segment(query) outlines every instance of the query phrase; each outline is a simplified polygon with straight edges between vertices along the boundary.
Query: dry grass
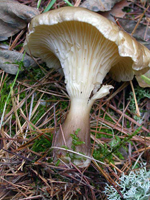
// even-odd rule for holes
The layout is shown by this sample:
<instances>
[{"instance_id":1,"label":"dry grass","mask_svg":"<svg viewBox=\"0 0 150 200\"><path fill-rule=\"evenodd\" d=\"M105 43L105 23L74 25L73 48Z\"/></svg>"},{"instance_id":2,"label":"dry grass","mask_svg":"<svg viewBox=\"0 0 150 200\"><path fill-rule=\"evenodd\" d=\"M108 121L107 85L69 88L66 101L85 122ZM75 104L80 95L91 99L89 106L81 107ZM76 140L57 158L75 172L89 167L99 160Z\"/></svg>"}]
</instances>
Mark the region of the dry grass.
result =
<instances>
[{"instance_id":1,"label":"dry grass","mask_svg":"<svg viewBox=\"0 0 150 200\"><path fill-rule=\"evenodd\" d=\"M67 108L62 108L62 102L69 102L68 97L64 95L66 92L64 83L62 77L56 72L51 71L38 81L33 84L29 84L30 80L18 80L11 96L11 101L7 107L1 131L1 149L0 153L1 179L1 199L89 199L103 199L102 194L103 189L106 182L110 183L116 188L115 183L123 172L128 173L135 162L139 163L144 162L149 160L150 140L148 136L148 122L145 122L138 134L132 137L132 145L128 141L124 145L127 149L124 153L125 159L118 158L115 153L111 152L113 155L112 162L104 158L105 165L93 160L91 165L87 170L82 171L72 164L64 166L65 165L56 166L52 160L52 154L50 148L43 146L44 151L41 151L42 147L40 141L41 135L43 143L45 138L51 144L52 140L51 136L55 133L56 129L66 116ZM131 89L129 83L122 83L117 89L114 97L114 93L107 99L101 99L94 104L91 115L91 127L92 151L99 149L98 144L109 146L109 142L115 137L108 132L112 132L122 139L133 133L141 124L133 119L133 115L129 108L130 102L126 100L126 95ZM46 104L45 112L39 117L41 103ZM37 140L39 143L39 147L40 151L35 152L32 148ZM143 99L141 103L142 109L146 110L147 103L147 99ZM7 74L2 71L1 84L3 86ZM49 100L42 100L44 95L49 96ZM98 135L105 135L99 139ZM51 97L56 96L56 101ZM106 82L110 82L109 78ZM113 82L113 85L118 83ZM36 119L37 115L39 119ZM115 169L117 173L113 170Z\"/></svg>"},{"instance_id":2,"label":"dry grass","mask_svg":"<svg viewBox=\"0 0 150 200\"><path fill-rule=\"evenodd\" d=\"M13 200L46 199L68 200L71 199L107 199L103 193L106 182L114 186L120 195L122 195L119 190L116 183L123 172L127 174L132 169L133 165L140 166L141 163L146 162L148 170L150 166L150 155L149 114L150 100L145 97L141 99L140 103L135 102L140 112L143 110L141 117L135 120L136 110L134 114L130 106L132 102L128 98L130 93L137 83L118 83L107 77L105 83L114 85L116 90L112 92L109 97L101 99L95 102L90 116L92 149L92 153L95 158L92 162L89 168L83 170L79 169L71 163L66 165L61 161L59 166L53 163L51 146L53 133L54 135L56 130L66 117L69 106L69 102L63 78L59 73L52 70L47 71L41 67L41 74L39 79L34 77L34 70L31 70L25 74L19 76L11 93L11 97L4 111L4 116L0 133L0 199L5 200L9 199ZM4 85L12 82L12 77L0 70L0 90L2 96L7 87ZM120 146L125 148L115 147L111 149L110 143L116 136L121 139ZM99 152L100 147L102 151L97 158L95 151ZM118 151L125 157L119 157ZM16 40L12 47L15 48ZM17 41L22 36L18 36ZM138 132L135 131L140 127ZM108 151L105 151L106 146ZM9 94L9 88L7 90Z\"/></svg>"}]
</instances>

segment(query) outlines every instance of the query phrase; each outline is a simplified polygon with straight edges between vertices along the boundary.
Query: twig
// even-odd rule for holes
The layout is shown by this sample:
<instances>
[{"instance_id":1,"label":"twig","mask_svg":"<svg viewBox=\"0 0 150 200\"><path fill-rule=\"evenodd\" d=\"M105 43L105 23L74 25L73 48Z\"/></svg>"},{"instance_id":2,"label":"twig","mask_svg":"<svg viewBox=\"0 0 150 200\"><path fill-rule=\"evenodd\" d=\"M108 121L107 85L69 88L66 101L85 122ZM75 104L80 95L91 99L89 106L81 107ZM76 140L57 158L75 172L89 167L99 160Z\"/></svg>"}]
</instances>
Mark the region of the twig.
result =
<instances>
[{"instance_id":1,"label":"twig","mask_svg":"<svg viewBox=\"0 0 150 200\"><path fill-rule=\"evenodd\" d=\"M141 116L138 105L135 92L132 81L130 81L130 83L132 90L134 98L136 109L136 113L139 118Z\"/></svg>"},{"instance_id":2,"label":"twig","mask_svg":"<svg viewBox=\"0 0 150 200\"><path fill-rule=\"evenodd\" d=\"M72 151L74 150L67 149L60 147L56 147L54 146L49 149L54 149L63 150L68 152L73 153L82 157L89 159L89 160L97 162L103 165L108 166L108 165L103 162L100 161L88 156L82 154L78 152Z\"/></svg>"},{"instance_id":3,"label":"twig","mask_svg":"<svg viewBox=\"0 0 150 200\"><path fill-rule=\"evenodd\" d=\"M148 10L149 6L144 10L143 14L141 14L141 16L138 21L131 34L132 36L134 34L140 22L147 10Z\"/></svg>"}]
</instances>

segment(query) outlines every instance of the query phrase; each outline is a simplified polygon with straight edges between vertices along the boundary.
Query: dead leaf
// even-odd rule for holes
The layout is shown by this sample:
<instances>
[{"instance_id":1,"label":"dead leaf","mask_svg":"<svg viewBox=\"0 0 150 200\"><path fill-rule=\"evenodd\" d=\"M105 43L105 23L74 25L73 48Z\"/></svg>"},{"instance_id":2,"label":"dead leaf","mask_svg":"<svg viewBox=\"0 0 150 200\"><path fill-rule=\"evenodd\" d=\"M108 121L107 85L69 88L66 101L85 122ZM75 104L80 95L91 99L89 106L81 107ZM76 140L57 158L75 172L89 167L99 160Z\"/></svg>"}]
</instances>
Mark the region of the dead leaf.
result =
<instances>
[{"instance_id":1,"label":"dead leaf","mask_svg":"<svg viewBox=\"0 0 150 200\"><path fill-rule=\"evenodd\" d=\"M115 21L113 16L123 18L126 13L127 12L123 12L124 7L128 7L131 3L132 2L127 2L127 0L122 0L122 1L115 4L113 8L109 11L103 12L101 12L99 13L112 21L116 22Z\"/></svg>"},{"instance_id":2,"label":"dead leaf","mask_svg":"<svg viewBox=\"0 0 150 200\"><path fill-rule=\"evenodd\" d=\"M132 2L127 2L127 0L124 0L116 4L115 5L110 12L110 13L116 17L124 18L123 17L125 16L126 12L123 11L124 6L125 7L128 7L131 3Z\"/></svg>"},{"instance_id":3,"label":"dead leaf","mask_svg":"<svg viewBox=\"0 0 150 200\"><path fill-rule=\"evenodd\" d=\"M136 79L140 87L146 88L144 87L150 87L150 69L148 72L143 75L140 76L136 76Z\"/></svg>"},{"instance_id":4,"label":"dead leaf","mask_svg":"<svg viewBox=\"0 0 150 200\"><path fill-rule=\"evenodd\" d=\"M0 68L4 70L6 72L10 74L11 74L15 75L17 72L18 71L19 63L22 59L23 58L23 54L16 51L5 50L1 50L0 48ZM29 56L25 55L23 61L24 66L25 68L29 67L33 67L37 65L34 60L30 57Z\"/></svg>"},{"instance_id":5,"label":"dead leaf","mask_svg":"<svg viewBox=\"0 0 150 200\"><path fill-rule=\"evenodd\" d=\"M8 39L8 37L12 36L21 30L25 28L30 21L34 16L39 14L39 11L35 8L30 7L22 4L16 1L8 0L1 0L0 3L0 41L3 41Z\"/></svg>"},{"instance_id":6,"label":"dead leaf","mask_svg":"<svg viewBox=\"0 0 150 200\"><path fill-rule=\"evenodd\" d=\"M147 27L147 26L141 23L140 23L137 28L134 34L133 33L133 37L135 37L140 43L140 40L145 41L150 41L150 26ZM120 24L123 28L123 29L129 33L130 34L131 34L133 30L137 23L136 21L127 19L118 18L119 25ZM146 36L145 34L146 32Z\"/></svg>"},{"instance_id":7,"label":"dead leaf","mask_svg":"<svg viewBox=\"0 0 150 200\"><path fill-rule=\"evenodd\" d=\"M116 3L122 1L120 0L85 0L81 5L80 7L82 7L86 8L95 12L102 11L107 11L111 10L111 9Z\"/></svg>"}]
</instances>

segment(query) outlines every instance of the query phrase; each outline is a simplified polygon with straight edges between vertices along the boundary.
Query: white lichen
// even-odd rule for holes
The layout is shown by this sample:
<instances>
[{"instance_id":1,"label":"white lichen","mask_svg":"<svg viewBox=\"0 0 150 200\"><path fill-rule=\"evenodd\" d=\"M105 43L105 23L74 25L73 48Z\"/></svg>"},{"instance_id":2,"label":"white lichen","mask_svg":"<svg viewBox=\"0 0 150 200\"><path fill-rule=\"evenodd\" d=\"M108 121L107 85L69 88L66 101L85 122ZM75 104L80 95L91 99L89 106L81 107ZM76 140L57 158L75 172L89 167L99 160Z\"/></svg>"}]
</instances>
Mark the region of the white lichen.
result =
<instances>
[{"instance_id":1,"label":"white lichen","mask_svg":"<svg viewBox=\"0 0 150 200\"><path fill-rule=\"evenodd\" d=\"M150 196L150 171L147 171L145 166L142 169L130 172L129 175L125 175L124 172L120 178L120 182L118 183L117 183L119 190L123 196L123 199L132 200L148 200ZM108 200L120 200L122 199L120 195L114 187L107 184L106 185L104 193L106 194Z\"/></svg>"}]
</instances>

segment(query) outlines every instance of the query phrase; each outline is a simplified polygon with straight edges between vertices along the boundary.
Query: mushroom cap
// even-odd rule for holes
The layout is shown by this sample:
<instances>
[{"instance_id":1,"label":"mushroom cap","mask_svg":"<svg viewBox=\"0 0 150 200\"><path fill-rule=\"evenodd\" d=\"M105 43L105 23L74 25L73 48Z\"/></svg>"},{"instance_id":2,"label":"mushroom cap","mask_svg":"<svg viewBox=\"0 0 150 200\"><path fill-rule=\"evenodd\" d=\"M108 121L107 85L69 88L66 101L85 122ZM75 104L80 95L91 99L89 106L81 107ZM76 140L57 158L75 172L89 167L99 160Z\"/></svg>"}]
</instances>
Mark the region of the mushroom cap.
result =
<instances>
[{"instance_id":1,"label":"mushroom cap","mask_svg":"<svg viewBox=\"0 0 150 200\"><path fill-rule=\"evenodd\" d=\"M66 84L74 82L74 93L79 86L79 82L89 81L90 82L87 86L91 87L89 94L93 91L97 91L99 88L105 75L109 72L113 79L117 81L128 81L133 79L134 74L139 75L147 72L150 67L150 52L146 47L139 43L131 36L127 33L119 28L115 23L98 14L83 8L73 7L65 7L47 12L34 17L29 25L29 29L24 46L26 51L36 57L40 57L50 67L58 68L61 64L65 74ZM85 89L85 86L80 88L80 91ZM92 79L90 76L91 72L93 74ZM82 79L78 78L82 74ZM71 80L67 77L71 75ZM89 86L92 82L93 86ZM88 66L92 65L92 67Z\"/></svg>"},{"instance_id":2,"label":"mushroom cap","mask_svg":"<svg viewBox=\"0 0 150 200\"><path fill-rule=\"evenodd\" d=\"M139 86L144 88L149 87L150 89L150 70L148 71L144 74L140 76L136 76L136 79L139 85Z\"/></svg>"}]
</instances>

